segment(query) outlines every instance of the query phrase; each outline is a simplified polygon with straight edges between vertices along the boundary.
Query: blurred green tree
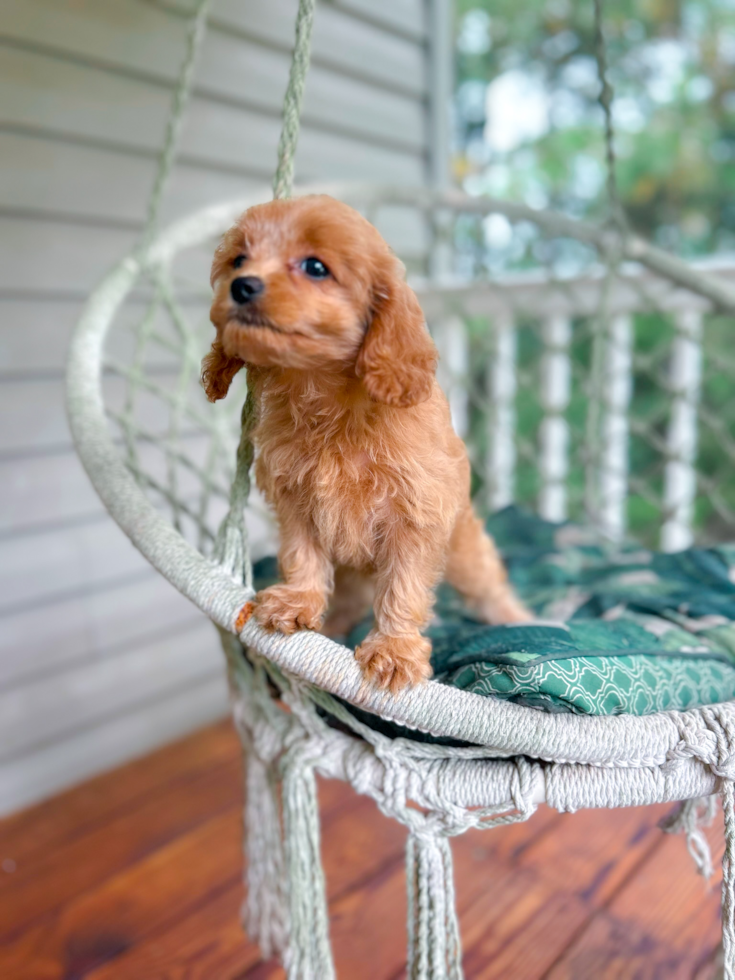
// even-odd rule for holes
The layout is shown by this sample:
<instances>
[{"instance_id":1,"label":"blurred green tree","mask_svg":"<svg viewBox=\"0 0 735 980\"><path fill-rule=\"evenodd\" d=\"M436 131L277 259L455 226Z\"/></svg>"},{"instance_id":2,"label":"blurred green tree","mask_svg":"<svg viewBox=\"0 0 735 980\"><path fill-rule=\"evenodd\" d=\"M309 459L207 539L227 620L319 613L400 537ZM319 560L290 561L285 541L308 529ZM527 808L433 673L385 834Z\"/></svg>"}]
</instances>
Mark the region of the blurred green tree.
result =
<instances>
[{"instance_id":1,"label":"blurred green tree","mask_svg":"<svg viewBox=\"0 0 735 980\"><path fill-rule=\"evenodd\" d=\"M615 94L613 113L616 132L617 173L620 195L631 224L640 232L679 254L692 255L735 249L735 0L609 0L604 14L610 80ZM471 191L485 191L586 216L599 214L604 186L602 124L594 50L593 3L568 0L456 0L457 71L454 161L455 177Z\"/></svg>"},{"instance_id":2,"label":"blurred green tree","mask_svg":"<svg viewBox=\"0 0 735 980\"><path fill-rule=\"evenodd\" d=\"M607 0L604 16L608 78L613 88L617 191L630 224L638 233L687 258L735 250L735 0ZM604 124L595 51L594 5L591 0L456 0L456 71L453 161L455 180L470 193L485 193L590 219L606 216ZM733 318L708 317L697 467L717 487L718 505L710 492L699 495L695 522L704 538L732 537L735 512L735 404L730 395L735 379L735 365L730 361ZM627 506L630 529L651 544L656 540L661 514L651 499L660 497L663 459L653 444L664 440L668 416L665 374L673 327L666 316L652 312L635 317L636 366L631 414L657 438L631 436L630 463L633 476L647 484L653 494L632 493ZM517 405L518 463L515 488L519 499L533 505L539 488L535 449L541 412L534 381L540 352L537 325L520 323L518 333L521 392ZM458 227L458 250L474 273L553 261L542 244L498 216L490 216L483 229ZM585 397L577 385L567 414L573 443L580 447L586 418ZM585 474L578 456L569 473L568 490L573 516L581 516ZM577 378L590 370L589 333L576 330L571 355ZM566 256L581 269L591 258L565 243ZM472 344L479 344L484 325L469 323ZM472 416L471 423L483 440L482 420Z\"/></svg>"}]
</instances>

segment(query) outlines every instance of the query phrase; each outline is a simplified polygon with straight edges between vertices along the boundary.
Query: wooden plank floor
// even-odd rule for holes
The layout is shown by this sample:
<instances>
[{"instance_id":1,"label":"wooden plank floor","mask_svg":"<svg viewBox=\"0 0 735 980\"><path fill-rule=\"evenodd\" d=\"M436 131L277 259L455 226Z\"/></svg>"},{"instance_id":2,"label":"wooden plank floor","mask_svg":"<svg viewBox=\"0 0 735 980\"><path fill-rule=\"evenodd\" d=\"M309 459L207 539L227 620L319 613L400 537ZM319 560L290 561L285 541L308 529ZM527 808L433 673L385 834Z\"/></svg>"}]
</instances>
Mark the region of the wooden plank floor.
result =
<instances>
[{"instance_id":1,"label":"wooden plank floor","mask_svg":"<svg viewBox=\"0 0 735 980\"><path fill-rule=\"evenodd\" d=\"M229 723L221 723L0 823L0 979L5 980L275 980L284 976L277 964L260 962L258 949L244 938L237 919L241 898L241 782L239 749ZM453 842L466 978L536 980L708 980L719 935L719 879L708 886L695 874L683 840L662 834L656 826L666 807L558 815L543 807L530 822L486 832L470 832ZM405 975L405 908L402 829L340 783L322 782L320 798L333 940L339 980L398 980ZM719 822L710 835L718 861L722 853Z\"/></svg>"}]
</instances>

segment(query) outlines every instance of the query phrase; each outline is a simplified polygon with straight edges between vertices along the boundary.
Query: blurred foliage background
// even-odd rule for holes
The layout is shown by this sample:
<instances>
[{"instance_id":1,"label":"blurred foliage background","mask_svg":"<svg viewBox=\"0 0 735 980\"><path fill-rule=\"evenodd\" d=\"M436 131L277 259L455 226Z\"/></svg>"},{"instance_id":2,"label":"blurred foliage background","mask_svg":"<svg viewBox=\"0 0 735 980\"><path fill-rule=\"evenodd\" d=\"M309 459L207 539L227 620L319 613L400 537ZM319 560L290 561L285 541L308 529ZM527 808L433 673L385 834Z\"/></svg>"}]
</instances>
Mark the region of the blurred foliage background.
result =
<instances>
[{"instance_id":1,"label":"blurred foliage background","mask_svg":"<svg viewBox=\"0 0 735 980\"><path fill-rule=\"evenodd\" d=\"M735 250L735 0L608 0L604 13L609 78L615 94L613 109L620 194L632 226L668 249L687 255ZM457 0L454 170L458 180L470 190L518 199L538 207L551 206L583 217L597 213L605 180L601 111L597 102L599 88L594 53L593 3L580 0Z\"/></svg>"},{"instance_id":2,"label":"blurred foliage background","mask_svg":"<svg viewBox=\"0 0 735 980\"><path fill-rule=\"evenodd\" d=\"M660 246L687 258L730 252L735 263L735 0L607 0L604 15L608 76L614 92L613 113L618 193L631 227ZM607 215L605 152L595 49L593 0L456 0L456 79L454 109L453 171L456 182L472 194L483 193L599 220ZM701 540L735 538L735 411L731 394L735 380L735 363L729 360L735 324L731 317L707 317L698 468L719 487L717 499L700 488L696 506L696 527ZM636 364L631 412L662 439L669 419L666 392L667 357L674 330L662 314L648 313L634 317ZM520 324L518 333L520 394L516 411L520 452L515 492L520 500L533 505L539 486L534 450L540 416L534 381L540 350L538 326ZM627 515L631 532L651 545L656 540L662 517L660 506L664 460L648 439L632 436L630 471L651 493L632 492ZM486 222L483 241L475 244L472 272L478 274L477 246L484 252L480 267L491 274L528 263L528 248L515 249L519 232L497 215ZM577 462L569 474L570 516L583 517L584 467ZM572 353L573 370L581 377L589 366L590 334L576 329ZM578 385L568 412L573 446L583 439L585 404ZM471 337L477 336L482 326L470 324Z\"/></svg>"}]
</instances>

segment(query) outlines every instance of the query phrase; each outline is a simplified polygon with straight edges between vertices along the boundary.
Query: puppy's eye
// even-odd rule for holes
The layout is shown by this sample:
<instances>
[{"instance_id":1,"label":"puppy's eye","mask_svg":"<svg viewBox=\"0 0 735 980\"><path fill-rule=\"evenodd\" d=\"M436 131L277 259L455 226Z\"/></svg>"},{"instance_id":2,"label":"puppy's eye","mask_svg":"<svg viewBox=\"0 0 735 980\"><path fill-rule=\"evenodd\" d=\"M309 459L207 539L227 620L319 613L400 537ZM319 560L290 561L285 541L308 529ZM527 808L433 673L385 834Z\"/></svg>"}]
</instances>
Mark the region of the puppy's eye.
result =
<instances>
[{"instance_id":1,"label":"puppy's eye","mask_svg":"<svg viewBox=\"0 0 735 980\"><path fill-rule=\"evenodd\" d=\"M232 267L235 269L239 269L243 264L246 260L247 256L242 254L234 258L232 262Z\"/></svg>"},{"instance_id":2,"label":"puppy's eye","mask_svg":"<svg viewBox=\"0 0 735 980\"><path fill-rule=\"evenodd\" d=\"M301 262L300 267L310 278L317 279L323 279L330 276L330 271L322 261L315 257L307 257Z\"/></svg>"}]
</instances>

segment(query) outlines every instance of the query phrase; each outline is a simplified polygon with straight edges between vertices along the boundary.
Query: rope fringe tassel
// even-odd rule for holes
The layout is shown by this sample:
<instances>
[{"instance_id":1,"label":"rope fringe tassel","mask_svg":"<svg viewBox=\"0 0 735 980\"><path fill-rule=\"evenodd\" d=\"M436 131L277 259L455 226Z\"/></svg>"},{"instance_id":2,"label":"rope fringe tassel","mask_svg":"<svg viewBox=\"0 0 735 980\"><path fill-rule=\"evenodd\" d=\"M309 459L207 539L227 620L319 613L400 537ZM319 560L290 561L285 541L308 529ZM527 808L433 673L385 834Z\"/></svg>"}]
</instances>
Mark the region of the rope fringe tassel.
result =
<instances>
[{"instance_id":1,"label":"rope fringe tassel","mask_svg":"<svg viewBox=\"0 0 735 980\"><path fill-rule=\"evenodd\" d=\"M247 860L247 896L243 911L243 918L246 931L258 944L265 960L277 954L282 956L288 944L288 930L283 843L279 802L279 777L275 766L265 764L251 750L246 757L246 804L245 813Z\"/></svg>"},{"instance_id":2,"label":"rope fringe tassel","mask_svg":"<svg viewBox=\"0 0 735 980\"><path fill-rule=\"evenodd\" d=\"M721 792L724 817L725 839L725 849L722 862L723 870L722 895L722 916L724 980L735 980L735 785L731 779L724 779Z\"/></svg>"},{"instance_id":3,"label":"rope fringe tassel","mask_svg":"<svg viewBox=\"0 0 735 980\"><path fill-rule=\"evenodd\" d=\"M450 841L444 835L423 833L409 833L406 849L408 913L408 980L462 980L460 935L456 911Z\"/></svg>"},{"instance_id":4,"label":"rope fringe tassel","mask_svg":"<svg viewBox=\"0 0 735 980\"><path fill-rule=\"evenodd\" d=\"M313 766L304 756L300 745L288 750L283 760L283 811L290 933L284 959L288 980L334 980L335 975L329 938L326 892L320 852L319 817L316 784Z\"/></svg>"},{"instance_id":5,"label":"rope fringe tassel","mask_svg":"<svg viewBox=\"0 0 735 980\"><path fill-rule=\"evenodd\" d=\"M711 823L715 816L716 797L712 796L684 801L674 813L660 821L659 826L664 832L672 834L684 833L688 850L698 871L706 880L710 879L713 873L711 850L702 829Z\"/></svg>"}]
</instances>

